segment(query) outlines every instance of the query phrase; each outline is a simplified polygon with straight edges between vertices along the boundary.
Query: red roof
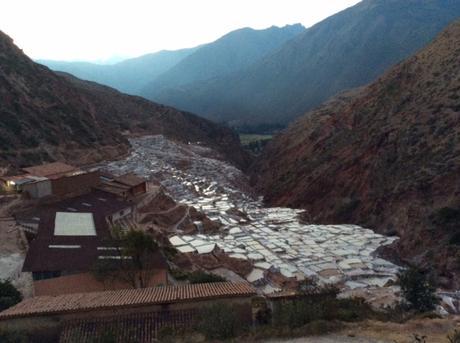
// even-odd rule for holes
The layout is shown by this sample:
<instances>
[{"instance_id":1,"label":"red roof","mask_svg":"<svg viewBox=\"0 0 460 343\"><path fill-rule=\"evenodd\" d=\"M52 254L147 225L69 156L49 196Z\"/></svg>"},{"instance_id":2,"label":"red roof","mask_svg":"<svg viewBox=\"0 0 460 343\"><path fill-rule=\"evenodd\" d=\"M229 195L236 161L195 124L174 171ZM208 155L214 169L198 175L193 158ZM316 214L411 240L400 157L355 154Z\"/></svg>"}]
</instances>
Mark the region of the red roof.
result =
<instances>
[{"instance_id":1,"label":"red roof","mask_svg":"<svg viewBox=\"0 0 460 343\"><path fill-rule=\"evenodd\" d=\"M27 299L16 305L0 313L0 320L17 317L38 316L89 311L101 309L113 309L175 303L202 300L235 297L246 297L255 295L257 291L248 283L217 282L219 283L210 283L135 289L87 293L82 293L53 296L41 296Z\"/></svg>"}]
</instances>

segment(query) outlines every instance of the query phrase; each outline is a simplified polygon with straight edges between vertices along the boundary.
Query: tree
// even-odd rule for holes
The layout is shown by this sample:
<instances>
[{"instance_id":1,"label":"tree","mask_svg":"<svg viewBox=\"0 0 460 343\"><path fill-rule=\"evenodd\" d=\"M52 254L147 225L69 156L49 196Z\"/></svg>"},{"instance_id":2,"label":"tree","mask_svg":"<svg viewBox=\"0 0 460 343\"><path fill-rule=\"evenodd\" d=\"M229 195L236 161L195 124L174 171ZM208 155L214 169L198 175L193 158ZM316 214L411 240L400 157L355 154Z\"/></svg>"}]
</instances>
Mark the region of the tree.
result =
<instances>
[{"instance_id":1,"label":"tree","mask_svg":"<svg viewBox=\"0 0 460 343\"><path fill-rule=\"evenodd\" d=\"M435 278L433 273L425 272L414 267L410 267L399 274L400 285L404 303L409 308L421 312L425 312L433 310L438 302L439 301L435 294L436 286Z\"/></svg>"},{"instance_id":2,"label":"tree","mask_svg":"<svg viewBox=\"0 0 460 343\"><path fill-rule=\"evenodd\" d=\"M112 239L110 244L118 248L116 255L119 258L111 259L104 259L98 260L96 264L93 268L93 273L95 277L101 280L105 280L114 281L118 280L130 283L135 288L146 288L152 275L152 268L156 252L158 251L158 246L151 235L139 230L134 230L124 231L119 228L112 229Z\"/></svg>"},{"instance_id":3,"label":"tree","mask_svg":"<svg viewBox=\"0 0 460 343\"><path fill-rule=\"evenodd\" d=\"M18 303L22 300L22 296L20 292L15 288L9 280L2 280L4 281L0 281L0 311L2 311Z\"/></svg>"}]
</instances>

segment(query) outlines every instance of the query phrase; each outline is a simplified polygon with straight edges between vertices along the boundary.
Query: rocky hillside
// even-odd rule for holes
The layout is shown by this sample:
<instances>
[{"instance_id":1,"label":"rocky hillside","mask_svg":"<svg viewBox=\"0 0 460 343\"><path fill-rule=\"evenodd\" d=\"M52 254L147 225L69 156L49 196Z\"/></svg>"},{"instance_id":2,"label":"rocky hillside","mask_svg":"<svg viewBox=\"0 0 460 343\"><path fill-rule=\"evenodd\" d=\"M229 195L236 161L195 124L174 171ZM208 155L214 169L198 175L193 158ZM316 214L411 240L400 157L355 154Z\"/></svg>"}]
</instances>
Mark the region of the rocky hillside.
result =
<instances>
[{"instance_id":1,"label":"rocky hillside","mask_svg":"<svg viewBox=\"0 0 460 343\"><path fill-rule=\"evenodd\" d=\"M252 169L253 181L264 194L268 204L305 208L307 212L305 219L310 222L363 224L384 233L400 235L401 239L397 248L401 258L424 265L434 264L446 281L460 282L460 81L460 22L457 21L440 34L434 42L414 56L396 66L371 85L353 92L341 95L302 117L272 142Z\"/></svg>"},{"instance_id":2,"label":"rocky hillside","mask_svg":"<svg viewBox=\"0 0 460 343\"><path fill-rule=\"evenodd\" d=\"M218 77L164 90L153 99L172 106L197 113L213 120L227 122L234 126L257 126L264 123L287 124L293 119L317 106L330 97L350 88L361 86L373 81L391 66L408 57L426 45L453 20L460 16L460 2L456 0L364 0L356 5L324 20L287 42L280 48L249 66L224 77Z\"/></svg>"},{"instance_id":3,"label":"rocky hillside","mask_svg":"<svg viewBox=\"0 0 460 343\"><path fill-rule=\"evenodd\" d=\"M240 148L238 137L232 131L191 114L178 111L172 108L153 103L141 98L126 95L107 87L73 78L69 75L58 75L47 68L32 61L15 46L11 38L0 32L0 129L0 165L10 165L15 166L28 165L56 159L63 159L75 163L88 163L105 159L116 158L128 152L129 145L126 135L152 134L163 134L170 138L186 142L191 141L195 142L199 141L214 148L243 168L247 162L246 155Z\"/></svg>"}]
</instances>

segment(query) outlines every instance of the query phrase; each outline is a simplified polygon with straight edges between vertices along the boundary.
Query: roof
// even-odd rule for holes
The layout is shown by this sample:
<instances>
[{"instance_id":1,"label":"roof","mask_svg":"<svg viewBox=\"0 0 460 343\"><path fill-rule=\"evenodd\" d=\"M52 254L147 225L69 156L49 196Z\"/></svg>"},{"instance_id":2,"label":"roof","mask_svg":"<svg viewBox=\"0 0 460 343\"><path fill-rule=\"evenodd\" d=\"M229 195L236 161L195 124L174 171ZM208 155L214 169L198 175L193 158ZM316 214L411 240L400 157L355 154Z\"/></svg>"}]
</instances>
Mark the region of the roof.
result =
<instances>
[{"instance_id":1,"label":"roof","mask_svg":"<svg viewBox=\"0 0 460 343\"><path fill-rule=\"evenodd\" d=\"M51 178L60 176L66 174L80 171L79 169L73 166L60 162L55 162L51 163L41 165L25 168L22 170L28 173L28 174L38 176Z\"/></svg>"},{"instance_id":2,"label":"roof","mask_svg":"<svg viewBox=\"0 0 460 343\"><path fill-rule=\"evenodd\" d=\"M55 220L54 235L57 236L96 236L96 230L93 217L93 213L76 212L57 212Z\"/></svg>"},{"instance_id":3,"label":"roof","mask_svg":"<svg viewBox=\"0 0 460 343\"><path fill-rule=\"evenodd\" d=\"M100 191L94 191L88 194L47 205L41 206L30 212L17 215L23 220L40 218L37 237L30 242L26 257L23 266L23 271L31 272L54 271L87 271L92 267L100 255L111 255L110 251L104 251L96 248L110 246L111 236L106 217L122 210L131 208L131 204L117 199L114 195ZM56 215L62 212L79 216L84 213L91 214L96 235L89 236L77 235L55 235ZM160 255L157 259L164 259Z\"/></svg>"},{"instance_id":4,"label":"roof","mask_svg":"<svg viewBox=\"0 0 460 343\"><path fill-rule=\"evenodd\" d=\"M118 183L132 187L142 184L146 182L146 180L132 173L129 173L122 175L115 178L114 181Z\"/></svg>"},{"instance_id":5,"label":"roof","mask_svg":"<svg viewBox=\"0 0 460 343\"><path fill-rule=\"evenodd\" d=\"M28 174L23 174L25 175L9 176L4 176L0 177L0 180L6 182L10 181L17 185L22 185L22 184L34 182L47 180L47 178L39 176L30 175Z\"/></svg>"},{"instance_id":6,"label":"roof","mask_svg":"<svg viewBox=\"0 0 460 343\"><path fill-rule=\"evenodd\" d=\"M12 307L0 313L0 320L12 318L81 312L100 310L113 310L124 308L176 303L232 297L246 297L255 295L257 291L248 283L217 282L219 283L209 283L185 285L123 290L87 293L80 293L55 296L40 296L27 299Z\"/></svg>"}]
</instances>

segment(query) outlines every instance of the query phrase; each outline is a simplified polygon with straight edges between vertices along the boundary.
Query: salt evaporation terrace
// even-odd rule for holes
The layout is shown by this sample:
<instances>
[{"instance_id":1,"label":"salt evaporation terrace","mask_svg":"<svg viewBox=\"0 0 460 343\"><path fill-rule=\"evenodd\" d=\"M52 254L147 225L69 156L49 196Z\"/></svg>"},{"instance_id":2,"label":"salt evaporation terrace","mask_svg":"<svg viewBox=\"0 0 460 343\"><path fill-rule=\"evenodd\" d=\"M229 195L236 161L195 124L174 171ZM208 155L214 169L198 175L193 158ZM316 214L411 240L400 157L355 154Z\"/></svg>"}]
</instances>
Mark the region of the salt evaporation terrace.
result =
<instances>
[{"instance_id":1,"label":"salt evaporation terrace","mask_svg":"<svg viewBox=\"0 0 460 343\"><path fill-rule=\"evenodd\" d=\"M387 237L356 225L306 225L299 222L298 215L303 211L289 208L264 208L261 199L256 199L245 193L242 189L246 179L242 172L227 163L213 158L211 149L195 144L183 145L172 142L161 136L152 136L132 140L133 151L126 160L111 163L107 166L112 172L119 173L131 171L148 178L155 176L162 184L176 201L192 206L203 212L212 220L222 222L222 227L218 235L207 235L203 233L193 235L184 235L179 232L168 239L182 253L208 254L218 247L226 252L230 257L253 261L254 269L246 278L256 285L263 285L264 270L279 271L284 277L294 277L301 280L307 277L315 278L321 283L333 283L342 282L347 290L369 287L381 287L387 284L389 280L394 280L398 270L397 266L374 255L375 250L380 246L392 243L398 237Z\"/></svg>"}]
</instances>

